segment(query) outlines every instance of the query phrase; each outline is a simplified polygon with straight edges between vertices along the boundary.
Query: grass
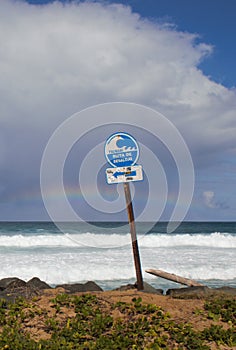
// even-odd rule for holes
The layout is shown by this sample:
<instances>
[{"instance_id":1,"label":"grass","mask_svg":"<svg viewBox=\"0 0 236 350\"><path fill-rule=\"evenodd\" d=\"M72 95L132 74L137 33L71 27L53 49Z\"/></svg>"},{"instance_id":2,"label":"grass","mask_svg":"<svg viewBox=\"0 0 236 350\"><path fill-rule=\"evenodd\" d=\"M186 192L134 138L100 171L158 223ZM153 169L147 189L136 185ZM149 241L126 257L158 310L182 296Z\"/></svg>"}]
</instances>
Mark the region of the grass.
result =
<instances>
[{"instance_id":1,"label":"grass","mask_svg":"<svg viewBox=\"0 0 236 350\"><path fill-rule=\"evenodd\" d=\"M206 350L222 346L226 346L230 349L236 346L235 324L236 320L236 300L224 298L207 300L201 313L203 317L211 322L209 327L206 327L202 330L197 330L189 323L177 322L172 319L170 314L164 312L159 306L152 304L144 304L141 298L133 298L131 303L119 302L113 303L108 307L96 296L91 294L77 295L58 294L51 302L51 313L41 308L33 300L29 301L20 298L14 303L8 303L4 300L0 300L0 350L6 349L13 350L68 350L72 349L85 350L126 350L173 349ZM41 330L47 335L35 340L32 336L32 327L39 321Z\"/></svg>"}]
</instances>

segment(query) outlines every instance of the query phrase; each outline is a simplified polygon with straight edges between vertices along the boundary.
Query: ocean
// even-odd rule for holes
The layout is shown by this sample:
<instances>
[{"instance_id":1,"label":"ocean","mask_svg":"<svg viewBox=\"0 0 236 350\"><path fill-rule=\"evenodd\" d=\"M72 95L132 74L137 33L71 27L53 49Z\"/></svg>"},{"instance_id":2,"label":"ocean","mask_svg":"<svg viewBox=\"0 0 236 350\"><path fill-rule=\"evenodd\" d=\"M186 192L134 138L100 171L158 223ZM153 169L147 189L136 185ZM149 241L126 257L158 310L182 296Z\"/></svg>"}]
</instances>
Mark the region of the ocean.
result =
<instances>
[{"instance_id":1,"label":"ocean","mask_svg":"<svg viewBox=\"0 0 236 350\"><path fill-rule=\"evenodd\" d=\"M0 278L11 277L17 277L27 281L36 276L52 286L65 283L83 283L92 279L106 291L136 281L130 234L128 224L111 222L101 223L70 223L60 224L63 232L54 224L50 222L0 222L0 257L1 261ZM149 283L153 286L164 290L181 287L179 284L153 276L145 272L146 269L158 269L196 280L207 286L214 287L227 286L236 287L236 223L226 222L183 222L173 233L166 233L167 223L152 224L148 223L136 223L136 228L144 281Z\"/></svg>"}]
</instances>

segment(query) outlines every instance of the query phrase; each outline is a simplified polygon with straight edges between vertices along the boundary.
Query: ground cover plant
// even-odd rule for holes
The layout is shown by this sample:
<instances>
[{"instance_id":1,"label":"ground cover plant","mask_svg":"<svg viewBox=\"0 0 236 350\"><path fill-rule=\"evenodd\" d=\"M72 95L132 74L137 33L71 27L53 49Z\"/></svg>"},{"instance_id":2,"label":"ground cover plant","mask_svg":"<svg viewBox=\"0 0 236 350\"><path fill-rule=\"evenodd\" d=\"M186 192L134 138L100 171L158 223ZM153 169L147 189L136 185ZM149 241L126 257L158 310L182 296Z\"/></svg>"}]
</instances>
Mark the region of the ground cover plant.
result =
<instances>
[{"instance_id":1,"label":"ground cover plant","mask_svg":"<svg viewBox=\"0 0 236 350\"><path fill-rule=\"evenodd\" d=\"M202 309L196 309L193 316L206 322L205 326L198 330L188 320L180 321L172 317L171 313L165 312L158 304L144 303L140 297L133 297L130 302L119 301L114 302L103 297L102 293L98 295L92 294L70 295L62 293L48 300L47 304L42 307L39 301L40 297L29 300L19 298L13 303L0 300L0 349L18 350L68 350L72 349L91 350L135 349L139 350L178 349L202 350L213 349L236 349L236 335L235 331L236 315L236 300L232 298L222 298L206 300Z\"/></svg>"}]
</instances>

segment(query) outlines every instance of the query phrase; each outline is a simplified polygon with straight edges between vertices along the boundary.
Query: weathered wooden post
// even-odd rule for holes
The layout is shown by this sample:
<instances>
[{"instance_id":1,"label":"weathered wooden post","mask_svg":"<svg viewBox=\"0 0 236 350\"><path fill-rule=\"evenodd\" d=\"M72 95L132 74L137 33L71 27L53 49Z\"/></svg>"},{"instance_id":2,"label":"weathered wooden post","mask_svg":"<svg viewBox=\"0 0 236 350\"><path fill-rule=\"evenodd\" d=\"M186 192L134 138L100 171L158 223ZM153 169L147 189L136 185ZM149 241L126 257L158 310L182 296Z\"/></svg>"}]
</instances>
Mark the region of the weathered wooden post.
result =
<instances>
[{"instance_id":1,"label":"weathered wooden post","mask_svg":"<svg viewBox=\"0 0 236 350\"><path fill-rule=\"evenodd\" d=\"M127 211L130 229L131 237L133 252L134 261L136 273L137 283L137 289L139 290L143 290L143 280L141 267L141 263L139 253L138 243L137 239L135 223L132 201L131 196L129 183L124 183L124 190L125 194Z\"/></svg>"}]
</instances>

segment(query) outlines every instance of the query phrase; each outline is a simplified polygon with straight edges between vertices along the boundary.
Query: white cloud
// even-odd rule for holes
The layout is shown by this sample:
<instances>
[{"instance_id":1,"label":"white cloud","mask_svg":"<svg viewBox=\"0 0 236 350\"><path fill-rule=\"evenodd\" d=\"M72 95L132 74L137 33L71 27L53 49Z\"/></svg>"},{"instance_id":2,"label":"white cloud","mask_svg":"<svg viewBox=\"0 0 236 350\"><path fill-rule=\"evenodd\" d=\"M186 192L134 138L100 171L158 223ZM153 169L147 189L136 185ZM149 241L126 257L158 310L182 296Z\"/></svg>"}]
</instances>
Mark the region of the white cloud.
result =
<instances>
[{"instance_id":1,"label":"white cloud","mask_svg":"<svg viewBox=\"0 0 236 350\"><path fill-rule=\"evenodd\" d=\"M215 192L210 190L208 191L204 191L203 194L203 200L206 207L211 208L223 210L229 209L229 204L227 204L224 200L218 201L220 200L216 200Z\"/></svg>"},{"instance_id":2,"label":"white cloud","mask_svg":"<svg viewBox=\"0 0 236 350\"><path fill-rule=\"evenodd\" d=\"M213 191L204 191L203 194L204 202L207 207L211 208L215 208L216 206L214 202L214 198L215 194Z\"/></svg>"},{"instance_id":3,"label":"white cloud","mask_svg":"<svg viewBox=\"0 0 236 350\"><path fill-rule=\"evenodd\" d=\"M130 8L120 5L104 5L96 3L75 3L64 5L57 2L43 6L35 6L9 0L2 0L0 16L0 38L1 46L0 61L2 118L13 119L41 125L46 121L47 125L61 120L70 113L78 110L83 107L106 101L116 100L131 101L146 104L167 113L178 126L184 119L188 130L200 120L205 125L210 121L214 129L222 133L218 128L226 112L232 127L233 117L229 117L233 102L235 98L235 93L211 81L196 67L213 49L204 43L196 44L196 35L179 32L163 24L154 24L132 13ZM200 125L206 135L211 132Z\"/></svg>"}]
</instances>

